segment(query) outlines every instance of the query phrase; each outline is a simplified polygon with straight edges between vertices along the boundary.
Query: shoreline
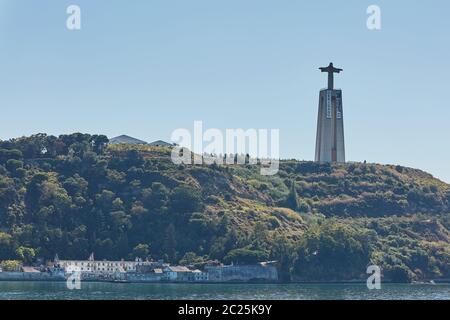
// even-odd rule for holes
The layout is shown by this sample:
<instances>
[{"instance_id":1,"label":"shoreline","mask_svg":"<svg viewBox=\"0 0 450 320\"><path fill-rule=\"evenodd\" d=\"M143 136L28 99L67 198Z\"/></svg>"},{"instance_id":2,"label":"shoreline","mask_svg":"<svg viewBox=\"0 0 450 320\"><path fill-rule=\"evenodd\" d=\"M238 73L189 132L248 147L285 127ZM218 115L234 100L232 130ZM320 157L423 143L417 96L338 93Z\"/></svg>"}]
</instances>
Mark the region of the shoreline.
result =
<instances>
[{"instance_id":1,"label":"shoreline","mask_svg":"<svg viewBox=\"0 0 450 320\"><path fill-rule=\"evenodd\" d=\"M219 284L224 285L235 285L239 284L246 285L315 285L364 285L366 281L303 281L279 282L241 282L237 281L219 282L214 282L210 281L206 282L171 281L125 281L103 280L81 280L85 283L100 283L123 284L178 284L201 285L215 285ZM419 281L404 283L386 281L381 284L396 285L443 285L441 284L450 285L450 279L445 279L441 280ZM60 279L0 279L0 283L5 282L65 282L68 280L59 278Z\"/></svg>"}]
</instances>

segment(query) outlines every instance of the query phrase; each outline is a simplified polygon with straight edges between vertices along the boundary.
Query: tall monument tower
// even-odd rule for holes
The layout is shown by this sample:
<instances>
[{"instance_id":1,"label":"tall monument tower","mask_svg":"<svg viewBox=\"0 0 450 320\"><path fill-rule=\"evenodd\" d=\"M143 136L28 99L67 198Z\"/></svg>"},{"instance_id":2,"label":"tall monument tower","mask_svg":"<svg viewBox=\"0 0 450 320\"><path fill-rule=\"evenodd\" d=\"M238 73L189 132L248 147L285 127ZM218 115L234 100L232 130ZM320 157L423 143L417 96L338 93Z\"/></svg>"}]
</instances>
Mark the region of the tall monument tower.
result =
<instances>
[{"instance_id":1,"label":"tall monument tower","mask_svg":"<svg viewBox=\"0 0 450 320\"><path fill-rule=\"evenodd\" d=\"M316 162L330 162L345 163L344 127L343 118L342 91L334 88L334 73L339 73L344 70L333 67L333 63L330 63L328 67L318 68L323 72L328 72L328 88L320 90L317 129L315 159Z\"/></svg>"}]
</instances>

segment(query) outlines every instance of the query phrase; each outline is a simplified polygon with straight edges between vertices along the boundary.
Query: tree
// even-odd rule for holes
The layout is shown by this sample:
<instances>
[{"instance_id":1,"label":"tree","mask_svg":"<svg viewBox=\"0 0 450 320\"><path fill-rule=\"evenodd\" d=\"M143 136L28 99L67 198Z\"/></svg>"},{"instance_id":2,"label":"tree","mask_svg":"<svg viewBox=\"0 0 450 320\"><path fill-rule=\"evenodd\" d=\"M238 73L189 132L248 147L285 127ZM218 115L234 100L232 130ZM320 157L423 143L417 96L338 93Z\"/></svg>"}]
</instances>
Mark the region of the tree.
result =
<instances>
[{"instance_id":1,"label":"tree","mask_svg":"<svg viewBox=\"0 0 450 320\"><path fill-rule=\"evenodd\" d=\"M4 272L10 272L19 271L19 270L21 266L22 265L20 261L16 260L4 260L6 261L2 261L0 264L1 267Z\"/></svg>"},{"instance_id":2,"label":"tree","mask_svg":"<svg viewBox=\"0 0 450 320\"><path fill-rule=\"evenodd\" d=\"M230 229L230 220L228 215L226 214L224 214L220 220L218 225L217 228L217 232L222 235L225 235Z\"/></svg>"},{"instance_id":3,"label":"tree","mask_svg":"<svg viewBox=\"0 0 450 320\"><path fill-rule=\"evenodd\" d=\"M120 210L119 211L115 211L110 213L111 222L111 226L112 226L114 231L120 234L121 233L128 231L132 226L132 222L131 224L130 218L124 211Z\"/></svg>"},{"instance_id":4,"label":"tree","mask_svg":"<svg viewBox=\"0 0 450 320\"><path fill-rule=\"evenodd\" d=\"M93 148L94 152L99 153L97 154L103 153L105 146L108 144L109 140L105 135L94 135L93 137L92 135L92 140Z\"/></svg>"},{"instance_id":5,"label":"tree","mask_svg":"<svg viewBox=\"0 0 450 320\"><path fill-rule=\"evenodd\" d=\"M77 195L82 195L86 193L88 186L88 182L78 174L76 174L72 177L70 177L66 179L63 183L63 187L67 190L68 194L72 196Z\"/></svg>"},{"instance_id":6,"label":"tree","mask_svg":"<svg viewBox=\"0 0 450 320\"><path fill-rule=\"evenodd\" d=\"M133 248L133 254L132 252L133 257L141 258L142 259L146 259L148 256L150 252L150 246L147 244L139 244Z\"/></svg>"},{"instance_id":7,"label":"tree","mask_svg":"<svg viewBox=\"0 0 450 320\"><path fill-rule=\"evenodd\" d=\"M163 253L167 255L168 261L169 262L175 262L176 256L177 254L176 249L177 245L176 238L176 233L175 228L173 224L169 224L169 225L165 231L163 247Z\"/></svg>"},{"instance_id":8,"label":"tree","mask_svg":"<svg viewBox=\"0 0 450 320\"><path fill-rule=\"evenodd\" d=\"M23 162L21 160L9 159L6 163L6 167L10 172L15 173L18 169L23 167Z\"/></svg>"},{"instance_id":9,"label":"tree","mask_svg":"<svg viewBox=\"0 0 450 320\"><path fill-rule=\"evenodd\" d=\"M255 264L259 262L266 261L268 258L268 253L262 250L257 250L246 248L240 248L232 250L225 256L224 261L226 263L231 263L240 265Z\"/></svg>"},{"instance_id":10,"label":"tree","mask_svg":"<svg viewBox=\"0 0 450 320\"><path fill-rule=\"evenodd\" d=\"M179 262L180 265L191 265L198 266L204 263L204 259L193 252L187 252Z\"/></svg>"},{"instance_id":11,"label":"tree","mask_svg":"<svg viewBox=\"0 0 450 320\"><path fill-rule=\"evenodd\" d=\"M200 192L197 190L187 186L179 186L174 189L171 194L170 199L171 207L172 211L182 213L190 213L202 210L203 205Z\"/></svg>"},{"instance_id":12,"label":"tree","mask_svg":"<svg viewBox=\"0 0 450 320\"><path fill-rule=\"evenodd\" d=\"M285 206L291 209L296 211L299 207L297 191L296 190L295 181L292 181L291 184L290 191L285 201Z\"/></svg>"},{"instance_id":13,"label":"tree","mask_svg":"<svg viewBox=\"0 0 450 320\"><path fill-rule=\"evenodd\" d=\"M28 184L26 188L25 200L26 204L30 209L30 210L35 211L38 209L38 203L41 195L42 189L42 184L48 179L48 175L44 173L36 173Z\"/></svg>"},{"instance_id":14,"label":"tree","mask_svg":"<svg viewBox=\"0 0 450 320\"><path fill-rule=\"evenodd\" d=\"M254 226L252 238L253 238L253 247L259 249L266 248L268 240L268 229L266 224L260 221L258 221Z\"/></svg>"},{"instance_id":15,"label":"tree","mask_svg":"<svg viewBox=\"0 0 450 320\"><path fill-rule=\"evenodd\" d=\"M106 211L107 210L111 209L113 200L115 199L115 193L109 190L102 190L101 194L96 195L96 201L97 201L100 208Z\"/></svg>"},{"instance_id":16,"label":"tree","mask_svg":"<svg viewBox=\"0 0 450 320\"><path fill-rule=\"evenodd\" d=\"M274 239L272 249L271 247L270 259L277 261L279 272L279 277L281 281L290 281L293 267L294 263L298 257L296 252L294 243L288 240L285 236L281 235L277 235Z\"/></svg>"},{"instance_id":17,"label":"tree","mask_svg":"<svg viewBox=\"0 0 450 320\"><path fill-rule=\"evenodd\" d=\"M302 213L309 213L311 209L309 205L306 201L302 201L298 203L298 211Z\"/></svg>"},{"instance_id":18,"label":"tree","mask_svg":"<svg viewBox=\"0 0 450 320\"><path fill-rule=\"evenodd\" d=\"M0 232L0 260L6 259L10 259L11 258L14 251L13 248L13 244L11 235L8 234L3 232Z\"/></svg>"},{"instance_id":19,"label":"tree","mask_svg":"<svg viewBox=\"0 0 450 320\"><path fill-rule=\"evenodd\" d=\"M386 275L389 279L391 281L395 283L410 283L413 277L412 273L409 269L409 268L402 264L398 265L396 265L391 267L386 271Z\"/></svg>"},{"instance_id":20,"label":"tree","mask_svg":"<svg viewBox=\"0 0 450 320\"><path fill-rule=\"evenodd\" d=\"M29 248L21 246L22 247L17 248L16 253L17 257L26 265L31 265L34 260L35 256L35 251L33 248Z\"/></svg>"},{"instance_id":21,"label":"tree","mask_svg":"<svg viewBox=\"0 0 450 320\"><path fill-rule=\"evenodd\" d=\"M14 149L10 150L8 149L4 149L0 148L0 162L1 164L5 164L9 159L19 160L23 158L22 152L20 150Z\"/></svg>"},{"instance_id":22,"label":"tree","mask_svg":"<svg viewBox=\"0 0 450 320\"><path fill-rule=\"evenodd\" d=\"M158 182L154 182L151 186L151 192L146 191L146 196L144 199L146 206L150 208L159 209L164 206L165 206L168 200L169 192L169 191L162 183Z\"/></svg>"},{"instance_id":23,"label":"tree","mask_svg":"<svg viewBox=\"0 0 450 320\"><path fill-rule=\"evenodd\" d=\"M366 229L360 228L356 228L334 220L328 220L320 225L313 226L302 236L298 250L298 258L295 263L295 274L302 279L315 280L334 280L338 279L351 280L360 278L365 273L366 267L370 261L372 251L373 233Z\"/></svg>"}]
</instances>

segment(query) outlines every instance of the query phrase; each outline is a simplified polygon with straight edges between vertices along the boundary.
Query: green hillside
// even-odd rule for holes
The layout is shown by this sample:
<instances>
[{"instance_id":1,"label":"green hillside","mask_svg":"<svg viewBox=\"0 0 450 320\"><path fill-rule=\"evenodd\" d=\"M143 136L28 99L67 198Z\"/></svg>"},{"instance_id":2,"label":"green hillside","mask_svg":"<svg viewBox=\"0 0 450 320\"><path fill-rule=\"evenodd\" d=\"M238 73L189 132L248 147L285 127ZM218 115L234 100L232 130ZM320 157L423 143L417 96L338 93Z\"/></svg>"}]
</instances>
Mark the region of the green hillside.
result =
<instances>
[{"instance_id":1,"label":"green hillside","mask_svg":"<svg viewBox=\"0 0 450 320\"><path fill-rule=\"evenodd\" d=\"M113 259L141 257L161 258L174 263L202 265L211 259L229 263L251 263L263 260L277 260L284 280L323 281L358 279L364 277L367 264L381 265L385 279L397 281L450 278L450 186L419 170L396 166L352 163L343 165L334 165L286 160L281 162L279 174L272 176L260 176L258 167L249 165L207 166L173 165L168 148L132 145L108 145L106 136L75 134L56 137L40 135L0 142L0 260L20 260L30 264L38 258L51 259L57 252L61 258L85 259L93 251L98 259Z\"/></svg>"}]
</instances>

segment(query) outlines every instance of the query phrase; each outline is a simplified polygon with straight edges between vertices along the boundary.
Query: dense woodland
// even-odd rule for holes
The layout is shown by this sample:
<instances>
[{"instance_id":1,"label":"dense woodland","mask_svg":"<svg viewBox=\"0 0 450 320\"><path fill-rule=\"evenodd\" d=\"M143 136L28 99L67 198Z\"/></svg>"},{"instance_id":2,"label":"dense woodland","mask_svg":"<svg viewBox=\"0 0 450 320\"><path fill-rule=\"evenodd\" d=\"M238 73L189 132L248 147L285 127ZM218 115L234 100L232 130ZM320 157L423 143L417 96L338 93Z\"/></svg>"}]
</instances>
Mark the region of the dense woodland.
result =
<instances>
[{"instance_id":1,"label":"dense woodland","mask_svg":"<svg viewBox=\"0 0 450 320\"><path fill-rule=\"evenodd\" d=\"M277 260L282 280L325 281L358 279L364 277L368 264L381 265L385 279L402 282L427 279L450 278L450 186L419 170L395 166L355 163L335 165L283 160L276 176L260 176L258 166L244 165L185 166L172 164L168 148L126 145L109 145L106 136L77 134L56 137L43 134L0 142L0 258L4 267L16 260L26 264L52 259L56 253L63 259L86 259L93 251L97 259L129 259L140 258L163 259L172 263L201 266L209 261L243 264L266 260Z\"/></svg>"}]
</instances>

